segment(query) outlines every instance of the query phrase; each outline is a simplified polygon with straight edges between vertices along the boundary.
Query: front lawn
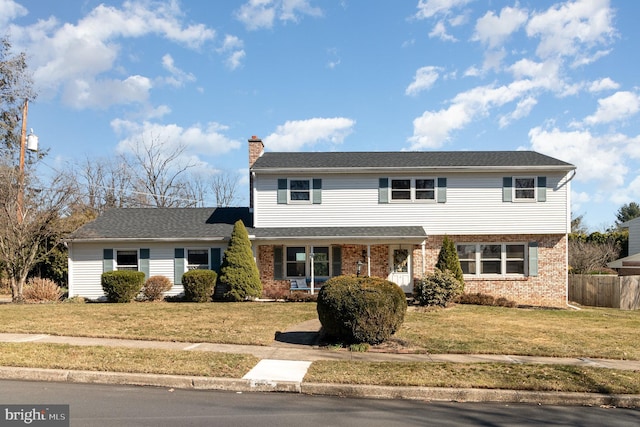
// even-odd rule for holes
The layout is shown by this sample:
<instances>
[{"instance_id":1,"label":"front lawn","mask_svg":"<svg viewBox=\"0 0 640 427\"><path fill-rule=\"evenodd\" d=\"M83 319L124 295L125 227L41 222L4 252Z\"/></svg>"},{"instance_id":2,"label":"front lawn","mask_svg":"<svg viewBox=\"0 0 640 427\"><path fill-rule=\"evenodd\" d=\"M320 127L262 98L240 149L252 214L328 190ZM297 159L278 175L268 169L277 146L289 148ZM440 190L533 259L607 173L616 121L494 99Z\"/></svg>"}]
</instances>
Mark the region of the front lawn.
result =
<instances>
[{"instance_id":1,"label":"front lawn","mask_svg":"<svg viewBox=\"0 0 640 427\"><path fill-rule=\"evenodd\" d=\"M613 309L585 308L579 311L568 310L521 309L465 305L457 305L450 308L426 311L412 306L407 314L404 324L395 337L413 347L429 353L468 353L530 355L566 357L592 357L640 360L640 344L637 339L640 328L640 311L624 311ZM269 345L273 341L276 331L282 331L304 321L317 318L316 305L312 303L203 303L60 304L26 305L0 304L0 333L38 333L151 340Z\"/></svg>"}]
</instances>

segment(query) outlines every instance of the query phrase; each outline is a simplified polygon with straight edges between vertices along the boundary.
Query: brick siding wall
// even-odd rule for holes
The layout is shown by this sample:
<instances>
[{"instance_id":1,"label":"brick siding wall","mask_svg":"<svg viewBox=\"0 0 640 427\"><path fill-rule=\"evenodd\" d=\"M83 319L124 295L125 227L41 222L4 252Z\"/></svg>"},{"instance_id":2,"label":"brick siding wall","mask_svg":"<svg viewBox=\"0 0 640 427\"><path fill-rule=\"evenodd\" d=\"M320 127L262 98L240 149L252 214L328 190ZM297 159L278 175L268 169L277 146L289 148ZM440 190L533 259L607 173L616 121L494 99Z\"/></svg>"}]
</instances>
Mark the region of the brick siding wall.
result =
<instances>
[{"instance_id":1,"label":"brick siding wall","mask_svg":"<svg viewBox=\"0 0 640 427\"><path fill-rule=\"evenodd\" d=\"M470 236L452 235L450 239L457 243L479 243L538 242L538 276L511 278L466 278L465 283L465 293L485 293L497 297L503 297L525 305L562 307L566 305L567 291L567 263L566 259L567 239L565 235ZM289 280L275 280L273 268L273 245L259 245L257 251L257 260L263 286L263 296L268 297L289 292ZM364 261L360 275L367 275L366 253L367 245L342 244L342 274L356 274L358 260ZM370 249L371 261L371 275L386 278L390 270L388 245L372 245ZM427 241L424 254L424 272L428 274L434 269L444 236L430 236ZM423 273L422 256L422 247L414 244L412 254L412 269L414 280L419 279Z\"/></svg>"}]
</instances>

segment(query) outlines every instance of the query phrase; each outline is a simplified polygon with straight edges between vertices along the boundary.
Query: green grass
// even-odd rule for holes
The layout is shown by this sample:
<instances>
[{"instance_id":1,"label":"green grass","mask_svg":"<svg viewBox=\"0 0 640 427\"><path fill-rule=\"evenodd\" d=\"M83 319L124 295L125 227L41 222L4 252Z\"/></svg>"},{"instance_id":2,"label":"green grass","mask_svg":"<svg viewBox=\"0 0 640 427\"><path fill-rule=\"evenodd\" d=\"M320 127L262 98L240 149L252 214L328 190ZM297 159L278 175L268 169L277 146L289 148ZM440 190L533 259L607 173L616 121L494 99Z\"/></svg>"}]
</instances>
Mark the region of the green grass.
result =
<instances>
[{"instance_id":1,"label":"green grass","mask_svg":"<svg viewBox=\"0 0 640 427\"><path fill-rule=\"evenodd\" d=\"M409 342L412 346L422 348L430 353L503 354L568 357L593 357L619 359L640 360L640 347L638 331L640 331L640 311L624 311L615 309L587 308L578 311L570 310L521 309L467 305L457 305L452 308L426 311L418 309L409 311L401 328L395 337Z\"/></svg>"},{"instance_id":2,"label":"green grass","mask_svg":"<svg viewBox=\"0 0 640 427\"><path fill-rule=\"evenodd\" d=\"M7 343L0 343L0 366L99 371L205 376L209 377L242 378L260 359L251 355L245 355L209 352L150 349L142 349L96 346L72 346L63 344Z\"/></svg>"},{"instance_id":3,"label":"green grass","mask_svg":"<svg viewBox=\"0 0 640 427\"><path fill-rule=\"evenodd\" d=\"M150 303L105 304L4 304L0 305L0 332L11 333L44 333L54 335L63 335L169 341L267 345L274 341L275 331L283 331L289 326L317 317L315 304L289 303Z\"/></svg>"},{"instance_id":4,"label":"green grass","mask_svg":"<svg viewBox=\"0 0 640 427\"><path fill-rule=\"evenodd\" d=\"M312 364L305 378L306 382L349 384L361 384L387 386L409 386L521 390L579 392L619 394L640 394L640 372L560 365L523 365L488 363L468 364L411 362L407 363L336 361L319 361Z\"/></svg>"},{"instance_id":5,"label":"green grass","mask_svg":"<svg viewBox=\"0 0 640 427\"><path fill-rule=\"evenodd\" d=\"M591 357L640 360L640 346L638 336L640 329L640 311L623 311L615 309L585 308L579 311L568 310L521 309L464 305L457 305L452 308L433 310L410 309L403 325L395 337L408 343L412 347L427 353L505 354L568 357ZM0 304L0 332L13 333L45 333L49 334L150 340L269 345L273 340L276 331L282 331L304 321L317 318L316 305L312 303L257 303L203 303L62 304L22 305Z\"/></svg>"}]
</instances>

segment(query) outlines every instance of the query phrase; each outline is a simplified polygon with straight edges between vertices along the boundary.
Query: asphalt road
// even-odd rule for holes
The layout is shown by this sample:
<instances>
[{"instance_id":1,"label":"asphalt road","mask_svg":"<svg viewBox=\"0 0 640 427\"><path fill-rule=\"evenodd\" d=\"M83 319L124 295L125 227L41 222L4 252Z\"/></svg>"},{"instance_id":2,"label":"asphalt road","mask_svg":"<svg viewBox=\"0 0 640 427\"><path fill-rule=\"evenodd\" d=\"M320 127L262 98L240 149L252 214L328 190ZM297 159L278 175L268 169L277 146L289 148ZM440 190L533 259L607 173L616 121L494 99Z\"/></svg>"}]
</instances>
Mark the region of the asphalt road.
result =
<instances>
[{"instance_id":1,"label":"asphalt road","mask_svg":"<svg viewBox=\"0 0 640 427\"><path fill-rule=\"evenodd\" d=\"M70 404L71 426L243 426L259 427L278 426L347 426L351 427L402 426L448 426L471 425L498 426L537 426L541 425L574 426L640 426L640 410L592 407L567 407L505 404L481 404L425 402L416 401L351 399L276 393L242 393L186 390L146 387L14 381L0 380L0 404ZM4 420L0 413L0 427Z\"/></svg>"}]
</instances>

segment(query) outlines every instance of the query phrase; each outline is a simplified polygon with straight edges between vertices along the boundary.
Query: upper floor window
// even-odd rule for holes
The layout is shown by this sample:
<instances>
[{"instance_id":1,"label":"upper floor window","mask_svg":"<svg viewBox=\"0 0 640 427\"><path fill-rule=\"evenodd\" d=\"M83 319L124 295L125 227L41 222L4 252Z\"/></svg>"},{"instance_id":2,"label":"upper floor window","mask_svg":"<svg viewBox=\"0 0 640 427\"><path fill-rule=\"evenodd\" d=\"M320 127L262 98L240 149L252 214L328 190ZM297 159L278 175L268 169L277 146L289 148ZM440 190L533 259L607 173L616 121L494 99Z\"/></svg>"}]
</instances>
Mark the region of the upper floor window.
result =
<instances>
[{"instance_id":1,"label":"upper floor window","mask_svg":"<svg viewBox=\"0 0 640 427\"><path fill-rule=\"evenodd\" d=\"M311 202L311 184L310 179L289 179L289 193L290 201L295 202Z\"/></svg>"},{"instance_id":2,"label":"upper floor window","mask_svg":"<svg viewBox=\"0 0 640 427\"><path fill-rule=\"evenodd\" d=\"M322 204L322 179L314 178L277 178L277 204Z\"/></svg>"},{"instance_id":3,"label":"upper floor window","mask_svg":"<svg viewBox=\"0 0 640 427\"><path fill-rule=\"evenodd\" d=\"M391 201L434 201L436 196L435 185L435 178L399 178L397 179L391 178Z\"/></svg>"},{"instance_id":4,"label":"upper floor window","mask_svg":"<svg viewBox=\"0 0 640 427\"><path fill-rule=\"evenodd\" d=\"M524 200L531 201L535 200L535 177L514 177L514 200Z\"/></svg>"},{"instance_id":5,"label":"upper floor window","mask_svg":"<svg viewBox=\"0 0 640 427\"><path fill-rule=\"evenodd\" d=\"M187 270L202 269L209 269L209 249L187 249Z\"/></svg>"},{"instance_id":6,"label":"upper floor window","mask_svg":"<svg viewBox=\"0 0 640 427\"><path fill-rule=\"evenodd\" d=\"M138 250L116 250L116 270L127 270L138 271Z\"/></svg>"}]
</instances>

